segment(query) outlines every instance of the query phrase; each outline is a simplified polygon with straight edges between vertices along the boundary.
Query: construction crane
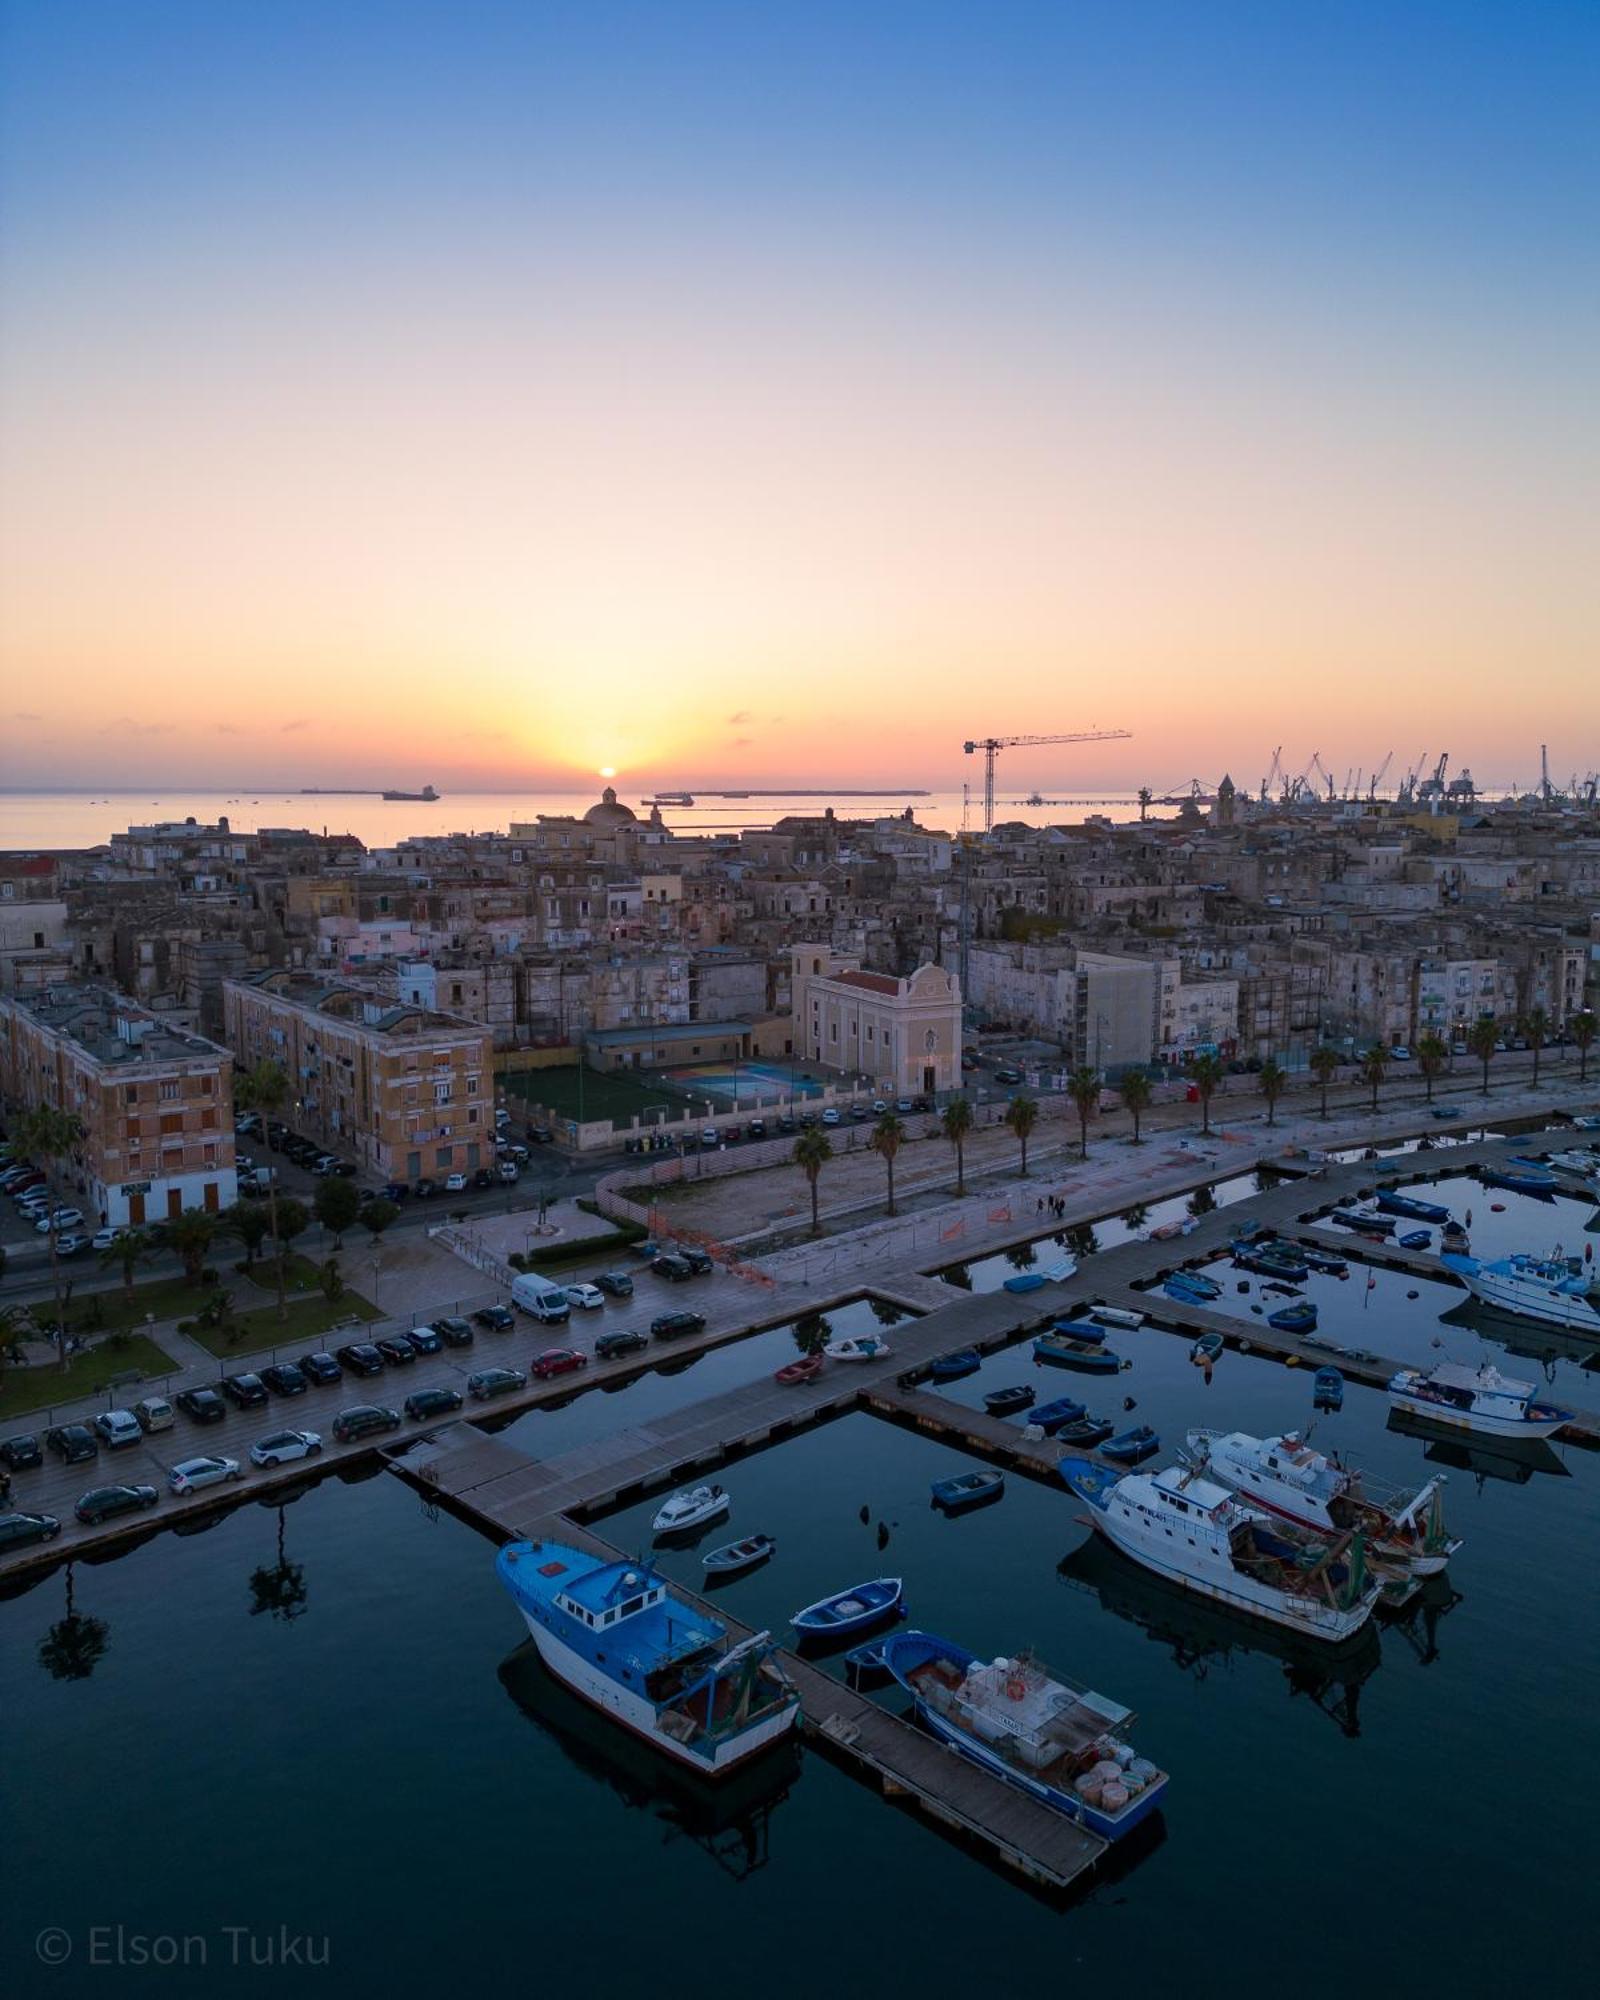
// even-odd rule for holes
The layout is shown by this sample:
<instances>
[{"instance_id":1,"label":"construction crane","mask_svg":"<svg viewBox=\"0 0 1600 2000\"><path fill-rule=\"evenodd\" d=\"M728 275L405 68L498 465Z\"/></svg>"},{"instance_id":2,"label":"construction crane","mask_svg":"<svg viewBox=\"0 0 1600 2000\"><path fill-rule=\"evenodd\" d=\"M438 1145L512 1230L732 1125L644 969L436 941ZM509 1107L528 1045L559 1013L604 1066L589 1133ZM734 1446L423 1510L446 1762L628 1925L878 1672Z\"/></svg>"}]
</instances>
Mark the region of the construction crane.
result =
<instances>
[{"instance_id":1,"label":"construction crane","mask_svg":"<svg viewBox=\"0 0 1600 2000\"><path fill-rule=\"evenodd\" d=\"M1336 783L1333 775L1322 762L1318 751L1314 751L1308 771L1315 771L1325 786L1327 798L1331 801L1336 797Z\"/></svg>"},{"instance_id":2,"label":"construction crane","mask_svg":"<svg viewBox=\"0 0 1600 2000\"><path fill-rule=\"evenodd\" d=\"M1040 746L1093 741L1128 739L1132 733L1121 729L1046 735L1015 735L965 741L963 751L970 755L981 750L985 755L984 811L983 825L986 833L992 829L994 818L995 792L995 762L997 753L1003 748Z\"/></svg>"},{"instance_id":3,"label":"construction crane","mask_svg":"<svg viewBox=\"0 0 1600 2000\"><path fill-rule=\"evenodd\" d=\"M1373 775L1369 784L1368 797L1369 802L1375 801L1378 786L1386 774L1395 754L1391 748Z\"/></svg>"},{"instance_id":4,"label":"construction crane","mask_svg":"<svg viewBox=\"0 0 1600 2000\"><path fill-rule=\"evenodd\" d=\"M1418 801L1425 802L1444 798L1446 794L1445 775L1448 765L1448 752L1441 753L1432 774L1421 782L1417 789Z\"/></svg>"},{"instance_id":5,"label":"construction crane","mask_svg":"<svg viewBox=\"0 0 1600 2000\"><path fill-rule=\"evenodd\" d=\"M1271 764L1267 773L1261 781L1260 792L1260 801L1264 804L1268 802L1274 786L1282 777L1281 745L1274 750Z\"/></svg>"}]
</instances>

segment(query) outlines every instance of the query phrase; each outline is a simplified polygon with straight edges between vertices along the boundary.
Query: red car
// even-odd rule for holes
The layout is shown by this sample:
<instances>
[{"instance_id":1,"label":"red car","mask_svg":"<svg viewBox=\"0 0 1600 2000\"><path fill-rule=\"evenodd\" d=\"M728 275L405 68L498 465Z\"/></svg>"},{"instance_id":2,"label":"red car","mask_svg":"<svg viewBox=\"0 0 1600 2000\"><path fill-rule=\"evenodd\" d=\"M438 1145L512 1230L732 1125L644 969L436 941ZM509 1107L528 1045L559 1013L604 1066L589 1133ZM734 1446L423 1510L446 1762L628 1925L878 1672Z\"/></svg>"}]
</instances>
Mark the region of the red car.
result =
<instances>
[{"instance_id":1,"label":"red car","mask_svg":"<svg viewBox=\"0 0 1600 2000\"><path fill-rule=\"evenodd\" d=\"M588 1356L572 1349L552 1349L537 1357L530 1365L530 1374L539 1379L547 1379L560 1374L586 1367Z\"/></svg>"}]
</instances>

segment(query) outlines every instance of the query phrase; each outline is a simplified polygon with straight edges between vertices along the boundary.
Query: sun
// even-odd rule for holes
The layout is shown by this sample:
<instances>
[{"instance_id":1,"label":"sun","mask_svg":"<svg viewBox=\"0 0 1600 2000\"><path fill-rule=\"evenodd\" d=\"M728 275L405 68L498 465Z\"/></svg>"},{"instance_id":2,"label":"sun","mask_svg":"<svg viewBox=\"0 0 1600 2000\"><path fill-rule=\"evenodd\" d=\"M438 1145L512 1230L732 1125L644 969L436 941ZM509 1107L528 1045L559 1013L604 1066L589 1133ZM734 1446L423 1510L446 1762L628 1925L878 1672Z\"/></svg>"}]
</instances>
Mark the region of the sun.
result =
<instances>
[{"instance_id":1,"label":"sun","mask_svg":"<svg viewBox=\"0 0 1600 2000\"><path fill-rule=\"evenodd\" d=\"M616 773L615 767L609 766L605 766L600 768L598 775L608 779L615 777Z\"/></svg>"}]
</instances>

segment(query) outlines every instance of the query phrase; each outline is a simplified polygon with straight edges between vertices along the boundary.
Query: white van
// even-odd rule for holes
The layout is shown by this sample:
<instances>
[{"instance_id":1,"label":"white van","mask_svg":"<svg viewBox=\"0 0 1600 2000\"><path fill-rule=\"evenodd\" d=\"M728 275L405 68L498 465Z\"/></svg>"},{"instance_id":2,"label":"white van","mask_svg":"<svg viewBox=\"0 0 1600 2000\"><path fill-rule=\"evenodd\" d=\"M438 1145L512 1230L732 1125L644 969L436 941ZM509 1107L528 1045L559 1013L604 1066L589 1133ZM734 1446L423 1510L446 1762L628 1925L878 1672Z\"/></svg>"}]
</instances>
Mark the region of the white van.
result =
<instances>
[{"instance_id":1,"label":"white van","mask_svg":"<svg viewBox=\"0 0 1600 2000\"><path fill-rule=\"evenodd\" d=\"M512 1289L513 1303L522 1311L545 1323L565 1323L570 1315L570 1303L565 1289L554 1281L535 1273L523 1273L514 1278Z\"/></svg>"}]
</instances>

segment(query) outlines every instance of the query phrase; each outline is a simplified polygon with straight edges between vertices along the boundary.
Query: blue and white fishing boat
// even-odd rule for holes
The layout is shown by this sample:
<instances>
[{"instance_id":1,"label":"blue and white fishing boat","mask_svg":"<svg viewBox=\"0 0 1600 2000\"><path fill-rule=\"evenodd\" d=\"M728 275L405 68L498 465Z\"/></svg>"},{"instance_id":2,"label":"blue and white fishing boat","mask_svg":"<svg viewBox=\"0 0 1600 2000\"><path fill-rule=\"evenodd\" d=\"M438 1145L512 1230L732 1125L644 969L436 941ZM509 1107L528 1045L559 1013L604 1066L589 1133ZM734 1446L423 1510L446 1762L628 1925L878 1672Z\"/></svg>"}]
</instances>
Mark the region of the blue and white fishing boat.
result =
<instances>
[{"instance_id":1,"label":"blue and white fishing boat","mask_svg":"<svg viewBox=\"0 0 1600 2000\"><path fill-rule=\"evenodd\" d=\"M808 1639L828 1639L863 1630L886 1619L906 1616L903 1598L903 1580L899 1578L880 1578L862 1583L813 1603L794 1614L791 1623L796 1631Z\"/></svg>"},{"instance_id":2,"label":"blue and white fishing boat","mask_svg":"<svg viewBox=\"0 0 1600 2000\"><path fill-rule=\"evenodd\" d=\"M890 1358L893 1351L888 1342L876 1334L865 1333L840 1337L825 1344L822 1352L830 1359L838 1362L865 1363Z\"/></svg>"},{"instance_id":3,"label":"blue and white fishing boat","mask_svg":"<svg viewBox=\"0 0 1600 2000\"><path fill-rule=\"evenodd\" d=\"M1073 1399L1063 1397L1042 1405L1035 1405L1030 1411L1029 1421L1049 1435L1059 1431L1063 1425L1076 1422L1085 1415L1085 1405Z\"/></svg>"},{"instance_id":4,"label":"blue and white fishing boat","mask_svg":"<svg viewBox=\"0 0 1600 2000\"><path fill-rule=\"evenodd\" d=\"M1109 1841L1122 1837L1158 1807L1169 1775L1137 1754L1125 1739L1136 1718L1129 1710L1048 1670L1027 1654L983 1662L963 1646L929 1633L909 1629L886 1638L879 1649L885 1666L912 1699L925 1725L964 1757Z\"/></svg>"},{"instance_id":5,"label":"blue and white fishing boat","mask_svg":"<svg viewBox=\"0 0 1600 2000\"><path fill-rule=\"evenodd\" d=\"M1580 1262L1575 1269L1561 1258L1541 1258L1522 1253L1486 1262L1453 1251L1441 1252L1440 1264L1462 1280L1477 1299L1493 1310L1592 1337L1600 1344L1600 1315L1590 1293L1589 1282Z\"/></svg>"},{"instance_id":6,"label":"blue and white fishing boat","mask_svg":"<svg viewBox=\"0 0 1600 2000\"><path fill-rule=\"evenodd\" d=\"M1004 1473L994 1469L982 1469L951 1476L931 1483L932 1503L946 1513L959 1513L999 1499L1003 1495L1005 1484Z\"/></svg>"},{"instance_id":7,"label":"blue and white fishing boat","mask_svg":"<svg viewBox=\"0 0 1600 2000\"><path fill-rule=\"evenodd\" d=\"M1429 1371L1402 1368L1387 1384L1391 1407L1439 1424L1502 1438L1547 1438L1571 1420L1572 1411L1535 1401L1535 1384L1505 1377L1490 1363L1476 1369L1445 1361Z\"/></svg>"},{"instance_id":8,"label":"blue and white fishing boat","mask_svg":"<svg viewBox=\"0 0 1600 2000\"><path fill-rule=\"evenodd\" d=\"M1238 1246L1233 1253L1236 1266L1256 1272L1263 1276L1298 1284L1303 1283L1308 1275L1308 1268L1299 1246L1270 1238L1262 1242Z\"/></svg>"},{"instance_id":9,"label":"blue and white fishing boat","mask_svg":"<svg viewBox=\"0 0 1600 2000\"><path fill-rule=\"evenodd\" d=\"M953 1381L978 1372L982 1365L982 1358L976 1349L968 1348L935 1359L929 1369L930 1379L937 1382Z\"/></svg>"},{"instance_id":10,"label":"blue and white fishing boat","mask_svg":"<svg viewBox=\"0 0 1600 2000\"><path fill-rule=\"evenodd\" d=\"M1395 1219L1369 1208L1335 1207L1326 1219L1332 1224L1355 1232L1380 1237L1392 1235L1396 1226Z\"/></svg>"},{"instance_id":11,"label":"blue and white fishing boat","mask_svg":"<svg viewBox=\"0 0 1600 2000\"><path fill-rule=\"evenodd\" d=\"M1478 1177L1486 1187L1497 1188L1545 1199L1553 1199L1559 1189L1557 1179L1542 1165L1512 1161L1502 1167L1485 1165L1478 1168Z\"/></svg>"},{"instance_id":12,"label":"blue and white fishing boat","mask_svg":"<svg viewBox=\"0 0 1600 2000\"><path fill-rule=\"evenodd\" d=\"M1053 1330L1037 1337L1033 1343L1034 1358L1043 1363L1083 1373L1113 1375L1121 1370L1121 1358L1111 1351Z\"/></svg>"},{"instance_id":13,"label":"blue and white fishing boat","mask_svg":"<svg viewBox=\"0 0 1600 2000\"><path fill-rule=\"evenodd\" d=\"M1384 1213L1441 1226L1450 1219L1450 1210L1445 1206L1404 1194L1393 1188L1378 1188L1375 1198L1376 1207Z\"/></svg>"},{"instance_id":14,"label":"blue and white fishing boat","mask_svg":"<svg viewBox=\"0 0 1600 2000\"><path fill-rule=\"evenodd\" d=\"M1277 1330L1294 1334L1303 1334L1315 1330L1318 1322L1318 1309L1314 1303L1305 1299L1299 1299L1267 1315L1267 1325Z\"/></svg>"},{"instance_id":15,"label":"blue and white fishing boat","mask_svg":"<svg viewBox=\"0 0 1600 2000\"><path fill-rule=\"evenodd\" d=\"M497 1573L517 1603L542 1661L562 1684L672 1759L707 1776L720 1776L795 1728L799 1699L781 1666L775 1645L765 1631L733 1646L725 1627L675 1594L672 1587L646 1564L604 1560L558 1541L510 1543L496 1555Z\"/></svg>"},{"instance_id":16,"label":"blue and white fishing boat","mask_svg":"<svg viewBox=\"0 0 1600 2000\"><path fill-rule=\"evenodd\" d=\"M1333 1253L1311 1246L1306 1246L1302 1252L1309 1270L1325 1275L1329 1275L1342 1279L1348 1279L1349 1267L1345 1259Z\"/></svg>"}]
</instances>

